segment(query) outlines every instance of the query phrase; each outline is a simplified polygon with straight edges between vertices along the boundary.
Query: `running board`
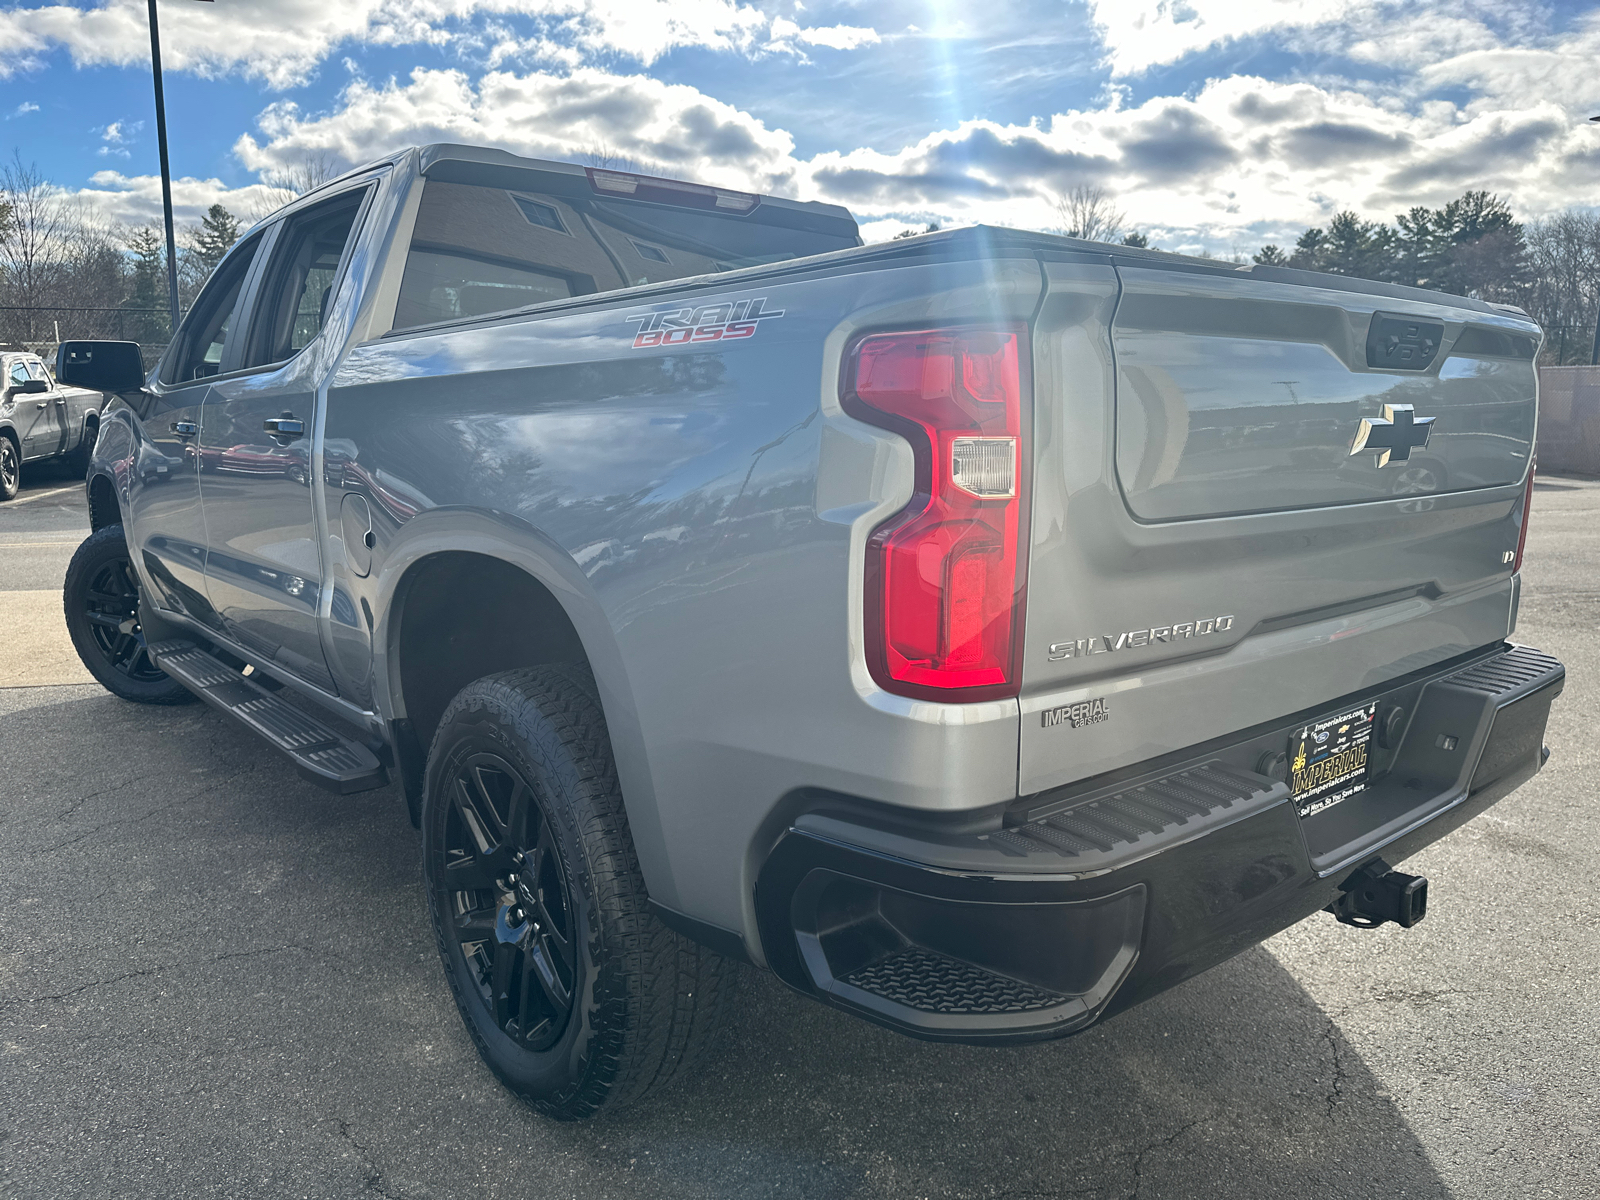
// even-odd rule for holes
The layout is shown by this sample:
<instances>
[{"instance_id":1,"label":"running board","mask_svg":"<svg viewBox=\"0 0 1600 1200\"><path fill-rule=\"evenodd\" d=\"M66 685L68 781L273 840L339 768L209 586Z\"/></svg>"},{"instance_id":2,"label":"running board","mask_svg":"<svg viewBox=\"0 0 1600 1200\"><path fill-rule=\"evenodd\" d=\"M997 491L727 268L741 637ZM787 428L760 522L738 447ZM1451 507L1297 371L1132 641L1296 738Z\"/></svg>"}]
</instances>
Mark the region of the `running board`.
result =
<instances>
[{"instance_id":1,"label":"running board","mask_svg":"<svg viewBox=\"0 0 1600 1200\"><path fill-rule=\"evenodd\" d=\"M337 793L346 794L382 787L388 782L385 770L368 747L338 733L314 717L257 684L188 640L167 640L148 644L147 651L158 667L210 705L234 717L292 759L301 777Z\"/></svg>"}]
</instances>

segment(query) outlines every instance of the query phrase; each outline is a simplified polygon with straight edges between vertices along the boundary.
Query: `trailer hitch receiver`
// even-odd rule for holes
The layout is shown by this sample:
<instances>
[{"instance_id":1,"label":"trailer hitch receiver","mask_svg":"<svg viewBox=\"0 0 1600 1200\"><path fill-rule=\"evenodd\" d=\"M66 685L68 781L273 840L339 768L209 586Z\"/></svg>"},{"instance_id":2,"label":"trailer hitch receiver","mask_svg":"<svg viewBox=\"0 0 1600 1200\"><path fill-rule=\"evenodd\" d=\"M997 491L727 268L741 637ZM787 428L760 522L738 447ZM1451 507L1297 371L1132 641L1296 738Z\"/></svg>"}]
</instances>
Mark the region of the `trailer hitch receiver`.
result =
<instances>
[{"instance_id":1,"label":"trailer hitch receiver","mask_svg":"<svg viewBox=\"0 0 1600 1200\"><path fill-rule=\"evenodd\" d=\"M1363 928L1375 928L1390 920L1405 928L1410 928L1422 920L1426 913L1428 882L1426 878L1395 871L1380 859L1368 864L1352 874L1341 886L1342 895L1326 909L1342 923Z\"/></svg>"}]
</instances>

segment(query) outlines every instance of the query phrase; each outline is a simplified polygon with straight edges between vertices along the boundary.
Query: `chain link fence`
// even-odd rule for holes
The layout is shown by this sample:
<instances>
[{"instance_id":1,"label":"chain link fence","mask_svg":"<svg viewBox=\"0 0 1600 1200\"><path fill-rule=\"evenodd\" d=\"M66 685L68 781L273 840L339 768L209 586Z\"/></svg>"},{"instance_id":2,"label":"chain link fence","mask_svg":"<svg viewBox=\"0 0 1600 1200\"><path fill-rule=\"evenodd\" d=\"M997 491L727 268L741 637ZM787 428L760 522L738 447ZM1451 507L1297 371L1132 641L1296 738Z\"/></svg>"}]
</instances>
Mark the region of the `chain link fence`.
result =
<instances>
[{"instance_id":1,"label":"chain link fence","mask_svg":"<svg viewBox=\"0 0 1600 1200\"><path fill-rule=\"evenodd\" d=\"M52 362L57 347L62 340L114 340L139 342L146 369L154 366L169 341L169 314L167 308L93 306L47 307L0 305L0 350L26 350Z\"/></svg>"},{"instance_id":2,"label":"chain link fence","mask_svg":"<svg viewBox=\"0 0 1600 1200\"><path fill-rule=\"evenodd\" d=\"M1600 475L1600 366L1566 366L1539 368L1540 399L1539 404L1538 465L1541 472Z\"/></svg>"}]
</instances>

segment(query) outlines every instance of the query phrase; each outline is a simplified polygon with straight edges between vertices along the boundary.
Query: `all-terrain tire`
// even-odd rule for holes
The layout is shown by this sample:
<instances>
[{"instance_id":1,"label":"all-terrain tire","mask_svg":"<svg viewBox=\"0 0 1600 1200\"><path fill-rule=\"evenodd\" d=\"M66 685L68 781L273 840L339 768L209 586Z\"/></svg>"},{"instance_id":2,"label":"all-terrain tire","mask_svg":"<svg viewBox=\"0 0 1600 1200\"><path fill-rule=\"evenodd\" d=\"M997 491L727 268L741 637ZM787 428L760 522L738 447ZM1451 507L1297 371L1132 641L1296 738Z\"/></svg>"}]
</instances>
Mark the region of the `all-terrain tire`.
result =
<instances>
[{"instance_id":1,"label":"all-terrain tire","mask_svg":"<svg viewBox=\"0 0 1600 1200\"><path fill-rule=\"evenodd\" d=\"M102 686L120 698L140 703L164 705L183 703L195 698L188 690L160 670L146 652L146 636L139 619L140 586L120 524L102 527L81 544L69 564L63 590L64 613L69 634L82 663Z\"/></svg>"},{"instance_id":2,"label":"all-terrain tire","mask_svg":"<svg viewBox=\"0 0 1600 1200\"><path fill-rule=\"evenodd\" d=\"M459 693L444 713L429 752L422 819L424 868L438 947L458 1009L482 1058L504 1084L539 1113L558 1119L577 1119L633 1102L689 1071L710 1043L731 996L735 968L728 961L667 928L652 914L623 805L605 723L588 672L580 666L554 665L502 673L476 681ZM561 945L571 947L570 1006L564 1017L535 979L510 999L500 980L558 960ZM538 959L540 916L548 932L564 925L574 936ZM461 891L462 871L494 878L494 887ZM521 883L504 883L509 870L522 871ZM510 942L523 929L522 955Z\"/></svg>"}]
</instances>

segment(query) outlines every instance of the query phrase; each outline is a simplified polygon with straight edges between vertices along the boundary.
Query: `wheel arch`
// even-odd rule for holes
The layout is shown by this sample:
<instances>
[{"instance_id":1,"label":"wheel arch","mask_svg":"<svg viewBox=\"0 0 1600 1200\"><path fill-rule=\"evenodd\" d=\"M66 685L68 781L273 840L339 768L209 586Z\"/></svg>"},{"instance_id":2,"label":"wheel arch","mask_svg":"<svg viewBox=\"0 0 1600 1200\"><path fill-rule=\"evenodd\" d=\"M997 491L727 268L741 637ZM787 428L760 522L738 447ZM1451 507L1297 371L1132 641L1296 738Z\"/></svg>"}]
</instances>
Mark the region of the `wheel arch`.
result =
<instances>
[{"instance_id":1,"label":"wheel arch","mask_svg":"<svg viewBox=\"0 0 1600 1200\"><path fill-rule=\"evenodd\" d=\"M647 882L665 868L665 854L637 711L627 673L609 619L583 570L562 547L520 519L474 510L433 509L409 520L383 549L383 562L375 565L374 673L379 710L390 722L414 820L420 813L420 788L414 788L440 715L460 688L486 674L544 663L582 661L593 675L612 746L628 816Z\"/></svg>"},{"instance_id":2,"label":"wheel arch","mask_svg":"<svg viewBox=\"0 0 1600 1200\"><path fill-rule=\"evenodd\" d=\"M109 476L103 472L96 472L89 477L86 487L91 525L91 532L95 532L106 526L121 523L122 518L115 485Z\"/></svg>"}]
</instances>

